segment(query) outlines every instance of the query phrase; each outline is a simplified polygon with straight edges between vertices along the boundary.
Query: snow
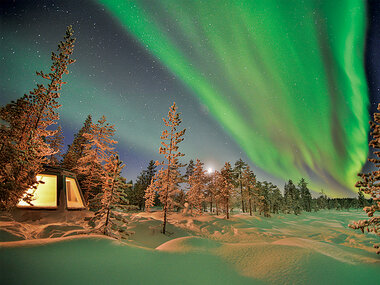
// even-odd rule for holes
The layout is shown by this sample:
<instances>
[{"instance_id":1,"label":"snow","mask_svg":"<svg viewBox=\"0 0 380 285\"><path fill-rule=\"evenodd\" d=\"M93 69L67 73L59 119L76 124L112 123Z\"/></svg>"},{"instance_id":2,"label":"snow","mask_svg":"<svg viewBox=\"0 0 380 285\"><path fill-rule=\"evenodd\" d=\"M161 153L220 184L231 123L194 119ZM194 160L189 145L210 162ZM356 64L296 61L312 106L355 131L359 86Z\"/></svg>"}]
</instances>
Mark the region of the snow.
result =
<instances>
[{"instance_id":1,"label":"snow","mask_svg":"<svg viewBox=\"0 0 380 285\"><path fill-rule=\"evenodd\" d=\"M353 210L349 212L329 211L314 213L303 213L299 216L291 215L275 215L271 218L266 218L241 214L232 215L230 220L207 214L196 217L179 213L169 213L167 235L161 235L162 212L140 213L128 213L130 238L122 242L91 234L84 218L92 214L86 211L58 213L51 211L39 214L35 212L7 217L3 215L0 219L0 275L5 284L33 283L42 284L163 284L260 284L264 283L293 284L361 284L365 281L376 284L380 267L380 256L375 254L372 243L378 242L378 237L349 229L347 225L351 220L357 220L365 217L365 212Z\"/></svg>"}]
</instances>

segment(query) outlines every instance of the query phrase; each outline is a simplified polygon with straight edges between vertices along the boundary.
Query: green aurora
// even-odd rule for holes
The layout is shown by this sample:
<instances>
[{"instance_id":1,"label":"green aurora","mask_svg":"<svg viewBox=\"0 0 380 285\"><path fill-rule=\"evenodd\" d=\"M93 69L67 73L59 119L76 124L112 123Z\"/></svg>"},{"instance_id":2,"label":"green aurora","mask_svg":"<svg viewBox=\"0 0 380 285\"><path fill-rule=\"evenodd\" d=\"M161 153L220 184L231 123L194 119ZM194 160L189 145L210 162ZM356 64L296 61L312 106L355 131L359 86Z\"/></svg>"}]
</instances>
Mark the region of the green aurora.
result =
<instances>
[{"instance_id":1,"label":"green aurora","mask_svg":"<svg viewBox=\"0 0 380 285\"><path fill-rule=\"evenodd\" d=\"M246 153L253 163L269 173L283 179L306 177L312 180L311 187L317 191L322 187L332 196L344 196L348 188L354 191L356 173L360 172L368 154L367 135L369 118L367 108L369 103L364 68L364 46L366 23L366 9L364 1L292 1L291 5L286 1L220 1L216 0L202 1L106 1L100 1L125 29L130 33L153 55L188 86L201 103L206 105L214 117Z\"/></svg>"}]
</instances>

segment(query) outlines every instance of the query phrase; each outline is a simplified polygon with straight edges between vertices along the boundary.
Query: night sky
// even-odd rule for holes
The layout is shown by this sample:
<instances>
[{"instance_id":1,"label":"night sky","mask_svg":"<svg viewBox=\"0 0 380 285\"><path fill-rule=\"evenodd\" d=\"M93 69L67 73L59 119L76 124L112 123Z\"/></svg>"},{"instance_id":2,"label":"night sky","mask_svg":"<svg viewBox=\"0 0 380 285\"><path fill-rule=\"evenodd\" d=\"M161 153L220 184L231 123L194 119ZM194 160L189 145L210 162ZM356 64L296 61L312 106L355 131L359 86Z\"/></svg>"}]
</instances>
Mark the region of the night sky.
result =
<instances>
[{"instance_id":1,"label":"night sky","mask_svg":"<svg viewBox=\"0 0 380 285\"><path fill-rule=\"evenodd\" d=\"M89 113L97 120L103 114L116 128L117 149L126 165L124 173L128 180L135 178L151 159L158 159L159 138L163 127L162 118L174 100L182 113L183 127L187 128L185 140L181 145L186 160L200 158L207 168L219 169L226 161L234 162L240 158L250 163L260 180L266 179L282 186L284 179L305 177L313 190L318 192L322 189L331 196L352 196L357 173L362 169L368 154L369 113L379 101L380 79L379 75L380 55L376 50L380 45L379 5L374 1L367 3L360 1L294 1L291 6L287 1L120 1L6 1L1 1L0 24L0 105L5 104L31 90L40 79L34 74L36 70L48 71L51 53L63 36L66 26L72 24L77 40L73 57L78 61L72 65L61 95L60 122L63 128L66 144L70 144L74 134L80 128Z\"/></svg>"}]
</instances>

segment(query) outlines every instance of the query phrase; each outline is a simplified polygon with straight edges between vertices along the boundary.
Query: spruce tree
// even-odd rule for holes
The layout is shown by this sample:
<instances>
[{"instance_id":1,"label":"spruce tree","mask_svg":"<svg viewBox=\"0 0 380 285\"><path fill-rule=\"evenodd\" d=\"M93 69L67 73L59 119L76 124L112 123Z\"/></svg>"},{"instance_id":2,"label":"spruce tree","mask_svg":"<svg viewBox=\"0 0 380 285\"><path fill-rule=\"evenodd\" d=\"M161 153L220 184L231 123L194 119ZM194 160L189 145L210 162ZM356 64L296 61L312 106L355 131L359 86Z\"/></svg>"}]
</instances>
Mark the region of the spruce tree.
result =
<instances>
[{"instance_id":1,"label":"spruce tree","mask_svg":"<svg viewBox=\"0 0 380 285\"><path fill-rule=\"evenodd\" d=\"M372 138L369 143L369 146L374 150L373 152L376 157L367 159L373 164L375 169L369 173L361 173L357 175L362 178L356 183L356 187L365 194L370 195L373 200L373 204L369 206L365 206L363 210L367 213L369 219L365 220L360 220L348 226L354 229L360 229L363 233L365 228L367 231L372 232L379 236L380 236L380 216L375 216L376 212L380 212L380 112L375 112L373 116L373 121L370 121L371 132L370 134ZM380 254L380 245L375 243L374 247L378 249L376 253ZM380 111L380 104L378 104L377 110Z\"/></svg>"},{"instance_id":2,"label":"spruce tree","mask_svg":"<svg viewBox=\"0 0 380 285\"><path fill-rule=\"evenodd\" d=\"M43 163L46 163L46 158L54 154L54 150L49 145L47 139L56 133L50 128L55 124L59 117L57 111L60 106L58 102L62 85L64 84L63 79L64 74L68 74L68 66L76 61L69 57L72 55L74 46L75 38L73 38L73 31L70 25L66 31L65 39L58 44L58 53L53 52L51 57L52 61L50 73L36 72L37 75L48 81L48 85L38 84L33 91L14 102L0 108L1 141L0 144L0 208L4 208L8 209L16 205L22 197L25 202L30 202L31 195L24 196L25 190L31 187L36 187L36 176L42 169Z\"/></svg>"},{"instance_id":3,"label":"spruce tree","mask_svg":"<svg viewBox=\"0 0 380 285\"><path fill-rule=\"evenodd\" d=\"M93 122L90 127L89 133L84 133L83 135L89 142L84 146L83 155L78 161L77 165L74 169L77 173L83 177L81 187L84 192L85 198L90 204L90 208L93 208L91 201L101 190L105 182L102 178L105 172L104 165L115 155L114 146L117 142L113 138L115 131L114 126L107 123L105 116L102 116L95 125Z\"/></svg>"},{"instance_id":4,"label":"spruce tree","mask_svg":"<svg viewBox=\"0 0 380 285\"><path fill-rule=\"evenodd\" d=\"M366 206L366 201L363 193L360 189L358 192L358 207L363 208Z\"/></svg>"},{"instance_id":5,"label":"spruce tree","mask_svg":"<svg viewBox=\"0 0 380 285\"><path fill-rule=\"evenodd\" d=\"M299 182L298 187L301 197L301 201L302 209L307 212L311 212L311 203L312 197L310 191L307 186L307 183L303 177Z\"/></svg>"},{"instance_id":6,"label":"spruce tree","mask_svg":"<svg viewBox=\"0 0 380 285\"><path fill-rule=\"evenodd\" d=\"M124 179L121 176L121 171L124 166L117 155L110 155L105 162L103 174L101 178L104 182L99 193L94 197L93 201L97 203L98 210L95 213L94 218L90 219L90 224L99 231L106 235L117 238L125 238L128 236L127 229L127 220L121 213L128 209L128 203L125 190L127 186Z\"/></svg>"},{"instance_id":7,"label":"spruce tree","mask_svg":"<svg viewBox=\"0 0 380 285\"><path fill-rule=\"evenodd\" d=\"M289 213L293 212L296 215L300 214L301 210L300 192L294 184L292 180L290 180L285 184L284 191L284 200L285 204L286 212Z\"/></svg>"},{"instance_id":8,"label":"spruce tree","mask_svg":"<svg viewBox=\"0 0 380 285\"><path fill-rule=\"evenodd\" d=\"M158 152L165 157L163 161L156 161L156 165L162 168L155 174L151 184L146 191L145 196L146 201L145 205L147 209L153 206L154 200L153 196L157 193L163 206L163 215L164 213L162 228L162 233L166 234L167 216L169 210L178 205L176 199L181 191L178 184L183 180L179 172L179 168L184 166L179 161L180 157L185 156L179 150L179 144L184 140L183 136L185 133L186 129L178 130L181 123L180 115L177 111L177 107L175 103L170 107L167 118L163 118L163 122L167 128L162 132L161 139L161 146Z\"/></svg>"},{"instance_id":9,"label":"spruce tree","mask_svg":"<svg viewBox=\"0 0 380 285\"><path fill-rule=\"evenodd\" d=\"M257 207L257 209L260 215L264 215L264 217L270 217L270 201L269 194L271 186L271 183L267 182L268 181L264 181L262 182L258 182L257 184L259 192L258 202Z\"/></svg>"},{"instance_id":10,"label":"spruce tree","mask_svg":"<svg viewBox=\"0 0 380 285\"><path fill-rule=\"evenodd\" d=\"M187 181L192 174L193 176L195 166L194 165L194 161L192 160L190 160L188 165L187 165L185 174L184 176Z\"/></svg>"},{"instance_id":11,"label":"spruce tree","mask_svg":"<svg viewBox=\"0 0 380 285\"><path fill-rule=\"evenodd\" d=\"M75 171L75 167L76 167L79 159L83 157L84 153L85 146L88 142L88 140L84 135L85 133L89 134L91 129L92 123L92 119L91 115L88 115L81 129L74 136L74 138L72 144L68 147L67 151L63 156L62 166L66 169L73 171ZM82 177L78 175L78 179L81 184Z\"/></svg>"},{"instance_id":12,"label":"spruce tree","mask_svg":"<svg viewBox=\"0 0 380 285\"><path fill-rule=\"evenodd\" d=\"M268 198L269 198L270 210L271 213L278 214L280 209L282 208L283 198L279 188L271 183L269 183L268 188L268 193L269 191Z\"/></svg>"},{"instance_id":13,"label":"spruce tree","mask_svg":"<svg viewBox=\"0 0 380 285\"><path fill-rule=\"evenodd\" d=\"M206 183L207 179L203 166L204 164L197 158L194 170L193 169L193 174L189 176L189 182L190 188L186 196L186 200L189 204L190 210L192 215L195 208L195 214L201 214L202 212L203 205L205 198Z\"/></svg>"},{"instance_id":14,"label":"spruce tree","mask_svg":"<svg viewBox=\"0 0 380 285\"><path fill-rule=\"evenodd\" d=\"M144 210L145 204L145 197L144 199L146 189L147 189L150 184L153 177L156 172L156 167L155 163L152 159L148 165L146 170L143 170L139 175L136 180L136 182L133 186L128 193L128 198L130 202L130 204L136 205L138 206L140 210Z\"/></svg>"}]
</instances>

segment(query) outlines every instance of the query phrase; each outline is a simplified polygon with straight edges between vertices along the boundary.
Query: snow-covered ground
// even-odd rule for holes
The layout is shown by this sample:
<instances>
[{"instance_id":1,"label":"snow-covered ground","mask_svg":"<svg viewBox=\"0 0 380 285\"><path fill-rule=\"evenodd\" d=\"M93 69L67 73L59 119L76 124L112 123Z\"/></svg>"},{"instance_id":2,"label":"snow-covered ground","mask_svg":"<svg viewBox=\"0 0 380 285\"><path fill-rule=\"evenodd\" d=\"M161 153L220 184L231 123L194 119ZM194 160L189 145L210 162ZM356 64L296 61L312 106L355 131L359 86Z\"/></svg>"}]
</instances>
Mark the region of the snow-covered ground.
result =
<instances>
[{"instance_id":1,"label":"snow-covered ground","mask_svg":"<svg viewBox=\"0 0 380 285\"><path fill-rule=\"evenodd\" d=\"M362 211L352 210L348 212L330 211L321 211L317 213L304 213L299 216L289 215L276 215L271 218L236 214L230 220L207 214L197 217L186 216L181 213L171 213L169 217L168 236L160 233L162 216L161 212L127 214L129 219L130 240L121 242L99 236L86 234L89 230L83 218L91 213L83 212L57 213L53 211L39 214L35 213L10 217L4 215L0 216L0 279L5 284L263 284L364 284L369 281L376 285L379 280L380 264L380 256L375 254L372 243L380 241L375 235L351 230L346 225L351 221L366 217Z\"/></svg>"}]
</instances>

